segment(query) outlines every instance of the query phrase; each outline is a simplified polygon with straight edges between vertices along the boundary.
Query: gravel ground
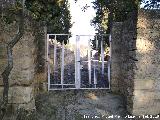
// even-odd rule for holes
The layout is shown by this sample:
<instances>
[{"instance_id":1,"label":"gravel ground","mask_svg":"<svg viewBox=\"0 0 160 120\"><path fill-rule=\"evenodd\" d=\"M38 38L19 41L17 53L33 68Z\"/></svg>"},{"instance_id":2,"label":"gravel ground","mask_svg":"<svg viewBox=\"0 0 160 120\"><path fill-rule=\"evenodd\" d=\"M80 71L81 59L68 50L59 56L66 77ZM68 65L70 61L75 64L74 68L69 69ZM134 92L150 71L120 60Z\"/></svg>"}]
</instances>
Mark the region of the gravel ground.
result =
<instances>
[{"instance_id":1,"label":"gravel ground","mask_svg":"<svg viewBox=\"0 0 160 120\"><path fill-rule=\"evenodd\" d=\"M135 119L128 118L128 114L125 106L126 102L124 100L122 96L117 95L113 94L108 91L104 90L69 90L65 91L51 91L48 93L39 94L36 98L36 110L31 111L27 111L23 109L19 109L16 114L9 114L10 112L5 116L3 120L145 120L142 118L133 118ZM147 120L160 120L158 119L144 119Z\"/></svg>"},{"instance_id":2,"label":"gravel ground","mask_svg":"<svg viewBox=\"0 0 160 120\"><path fill-rule=\"evenodd\" d=\"M39 116L39 120L109 120L107 119L116 120L124 120L127 113L124 103L124 101L122 97L118 95L115 95L103 90L99 91L81 91L76 90L72 91L51 91L50 93L38 95L36 101L37 111Z\"/></svg>"},{"instance_id":3,"label":"gravel ground","mask_svg":"<svg viewBox=\"0 0 160 120\"><path fill-rule=\"evenodd\" d=\"M48 93L46 93L38 95L36 99L37 117L38 120L160 120L151 118L149 119L141 117L143 116L138 116L134 118L129 118L129 114L126 109L126 103L123 98L123 97L112 93L106 90L69 90L65 91L51 91Z\"/></svg>"}]
</instances>

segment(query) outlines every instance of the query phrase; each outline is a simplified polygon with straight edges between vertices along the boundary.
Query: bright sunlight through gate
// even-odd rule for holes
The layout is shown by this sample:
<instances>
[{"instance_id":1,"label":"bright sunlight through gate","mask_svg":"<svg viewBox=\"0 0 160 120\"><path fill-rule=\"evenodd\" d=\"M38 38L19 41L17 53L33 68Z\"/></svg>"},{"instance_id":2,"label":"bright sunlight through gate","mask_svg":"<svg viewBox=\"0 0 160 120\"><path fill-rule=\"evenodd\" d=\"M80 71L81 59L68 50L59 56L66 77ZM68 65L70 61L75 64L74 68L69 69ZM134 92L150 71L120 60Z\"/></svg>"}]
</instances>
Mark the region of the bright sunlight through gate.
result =
<instances>
[{"instance_id":1,"label":"bright sunlight through gate","mask_svg":"<svg viewBox=\"0 0 160 120\"><path fill-rule=\"evenodd\" d=\"M80 35L60 34L47 34L47 50L48 72L48 90L54 90L75 89L110 89L110 76L111 56L111 35L105 35L107 34L99 35ZM75 38L75 39L74 43L70 43L70 37Z\"/></svg>"}]
</instances>

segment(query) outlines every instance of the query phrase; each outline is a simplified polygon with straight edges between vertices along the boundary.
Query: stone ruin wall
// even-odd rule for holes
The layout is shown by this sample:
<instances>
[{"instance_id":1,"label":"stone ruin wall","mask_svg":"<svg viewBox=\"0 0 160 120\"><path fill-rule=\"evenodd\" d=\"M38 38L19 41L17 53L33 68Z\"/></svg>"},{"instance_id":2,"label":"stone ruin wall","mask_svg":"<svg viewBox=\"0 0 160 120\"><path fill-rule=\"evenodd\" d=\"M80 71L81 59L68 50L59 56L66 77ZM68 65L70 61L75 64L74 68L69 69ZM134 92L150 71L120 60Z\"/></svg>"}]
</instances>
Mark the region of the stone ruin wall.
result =
<instances>
[{"instance_id":1,"label":"stone ruin wall","mask_svg":"<svg viewBox=\"0 0 160 120\"><path fill-rule=\"evenodd\" d=\"M138 19L134 20L132 16L136 16L136 14L132 13L128 20L124 22L114 23L112 31L112 62L111 71L112 69L111 76L111 88L113 92L120 93L126 97L127 108L129 112L135 115L152 114L160 114L160 92L159 94L160 88L160 50L160 11L138 10Z\"/></svg>"},{"instance_id":2,"label":"stone ruin wall","mask_svg":"<svg viewBox=\"0 0 160 120\"><path fill-rule=\"evenodd\" d=\"M10 74L9 79L9 87L10 85L9 92L9 105L12 106L13 110L22 107L26 109L33 109L35 106L35 99L34 101L35 93L40 90L39 89L41 85L42 87L41 83L45 81L45 73L44 69L45 63L45 45L44 47L45 38L43 28L35 22L27 19L25 19L25 31L22 38L20 40L14 47L13 50L13 68ZM7 25L1 21L0 26L0 95L2 99L3 90L3 86L2 77L1 75L7 65L7 56L6 43L12 39L16 35L18 27L15 23Z\"/></svg>"},{"instance_id":3,"label":"stone ruin wall","mask_svg":"<svg viewBox=\"0 0 160 120\"><path fill-rule=\"evenodd\" d=\"M156 114L160 113L160 76L160 30L159 32L160 24L160 17L158 12L152 11L144 11L140 10L138 16L138 21L131 18L123 23L114 23L112 31L112 50L111 83L111 88L113 92L121 93L125 96L127 104L127 108L129 112L136 115L143 114ZM43 28L40 29L40 26L32 23L26 20L25 32L22 38L16 45L13 50L13 54L14 64L13 69L10 75L10 79L9 102L12 105L22 106L26 108L34 108L34 96L37 91L43 91L44 85L46 79L45 68L44 70L45 62L45 48L44 37L45 39ZM9 25L8 27L1 22L0 27L0 73L2 73L7 63L6 48L6 41L11 39L15 34L17 28L15 24ZM1 96L3 91L2 77L0 76L0 90ZM33 31L33 26L36 26L34 30Z\"/></svg>"},{"instance_id":4,"label":"stone ruin wall","mask_svg":"<svg viewBox=\"0 0 160 120\"><path fill-rule=\"evenodd\" d=\"M156 11L152 10L154 11L149 11L139 12L138 20L137 25L137 33L136 48L137 46L136 54L137 62L135 62L134 77L134 82L133 103L133 114L159 114L160 112L160 11Z\"/></svg>"}]
</instances>

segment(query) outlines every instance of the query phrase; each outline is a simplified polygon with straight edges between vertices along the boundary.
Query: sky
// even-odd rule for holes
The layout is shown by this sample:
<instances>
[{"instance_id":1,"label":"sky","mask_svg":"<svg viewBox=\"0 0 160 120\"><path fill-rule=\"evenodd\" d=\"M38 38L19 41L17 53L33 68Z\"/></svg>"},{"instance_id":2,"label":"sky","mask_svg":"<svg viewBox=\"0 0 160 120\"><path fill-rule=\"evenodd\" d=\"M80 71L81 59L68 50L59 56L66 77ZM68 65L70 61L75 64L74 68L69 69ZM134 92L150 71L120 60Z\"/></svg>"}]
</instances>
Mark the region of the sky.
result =
<instances>
[{"instance_id":1,"label":"sky","mask_svg":"<svg viewBox=\"0 0 160 120\"><path fill-rule=\"evenodd\" d=\"M73 24L73 25L71 29L71 34L76 35L93 35L95 34L95 30L93 25L92 27L90 24L91 19L92 20L95 15L95 11L92 6L93 6L91 2L93 1L91 0L78 0L75 4L75 0L69 0L71 15L72 16L71 21ZM83 7L86 6L86 3L88 7L89 6L85 12L83 11L82 10ZM88 41L85 39L81 39L81 43L85 43L84 44ZM75 37L73 37L69 40L73 42L72 43L75 41Z\"/></svg>"}]
</instances>

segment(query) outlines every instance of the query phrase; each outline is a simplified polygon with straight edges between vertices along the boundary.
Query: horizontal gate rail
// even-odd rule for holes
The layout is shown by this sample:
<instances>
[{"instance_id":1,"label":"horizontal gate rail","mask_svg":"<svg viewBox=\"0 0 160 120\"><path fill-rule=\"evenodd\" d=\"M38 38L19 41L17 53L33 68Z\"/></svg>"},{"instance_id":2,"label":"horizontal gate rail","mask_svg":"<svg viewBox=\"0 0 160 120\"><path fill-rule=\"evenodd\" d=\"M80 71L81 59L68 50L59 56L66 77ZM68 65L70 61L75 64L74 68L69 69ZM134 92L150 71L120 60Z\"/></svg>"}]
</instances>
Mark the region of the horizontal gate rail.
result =
<instances>
[{"instance_id":1,"label":"horizontal gate rail","mask_svg":"<svg viewBox=\"0 0 160 120\"><path fill-rule=\"evenodd\" d=\"M51 88L48 90L76 90L77 88L69 87L71 88L64 88L64 86L74 86L76 84L63 84L63 88ZM89 90L87 89L92 90L99 90L97 89L104 90L110 90L110 88L108 87L106 88L78 88L83 90ZM57 84L50 84L50 86L62 86L61 84L57 85L59 84L55 85Z\"/></svg>"},{"instance_id":2,"label":"horizontal gate rail","mask_svg":"<svg viewBox=\"0 0 160 120\"><path fill-rule=\"evenodd\" d=\"M83 35L63 34L47 34L47 54L48 72L47 70L48 78L48 90L58 90L79 89L106 89L106 90L110 89L110 83L111 77L110 79L111 69L110 71L111 65L111 36L110 34L90 35ZM65 47L64 41L60 44L59 45L58 40L59 36L66 36L69 41L69 38L74 36L76 37L75 42L75 49L73 53L72 51L72 55L74 52L74 59L75 62L69 64L65 64L66 61L68 61L64 58L69 55L67 54L69 53L65 54L65 50L68 50ZM80 39L84 37L88 39L87 58L89 60L86 60L81 57L80 49L81 49L80 43ZM109 59L105 60L104 47L104 36L107 36L109 41L110 46L109 55ZM95 39L95 52L94 50L92 55L91 53L92 50L91 45L91 37ZM98 50L100 46L100 55L97 59L93 54L98 51ZM74 77L74 81L67 82L66 80L70 80L70 77ZM71 67L71 75L67 77L65 76L70 74L69 72L70 68ZM74 69L73 66L69 66L70 64L74 64ZM98 38L98 36L101 41L99 43ZM69 67L68 69L67 67L68 65ZM106 70L107 68L107 72L106 74Z\"/></svg>"},{"instance_id":3,"label":"horizontal gate rail","mask_svg":"<svg viewBox=\"0 0 160 120\"><path fill-rule=\"evenodd\" d=\"M50 35L57 36L110 36L110 34L104 34L96 35L98 34L92 35L87 35L81 34L77 35L73 34L46 34L50 36Z\"/></svg>"}]
</instances>

